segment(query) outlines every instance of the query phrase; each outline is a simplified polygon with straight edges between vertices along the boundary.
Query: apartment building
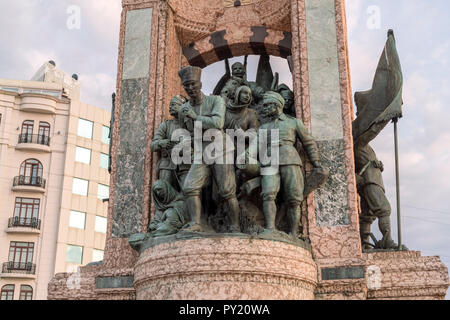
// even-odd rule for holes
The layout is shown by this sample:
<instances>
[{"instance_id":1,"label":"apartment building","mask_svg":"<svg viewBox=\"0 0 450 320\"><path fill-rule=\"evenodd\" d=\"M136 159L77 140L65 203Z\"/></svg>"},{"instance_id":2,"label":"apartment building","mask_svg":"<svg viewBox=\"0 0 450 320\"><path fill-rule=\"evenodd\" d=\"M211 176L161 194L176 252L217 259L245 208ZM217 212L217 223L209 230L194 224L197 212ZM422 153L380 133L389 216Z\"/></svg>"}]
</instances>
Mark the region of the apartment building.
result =
<instances>
[{"instance_id":1,"label":"apartment building","mask_svg":"<svg viewBox=\"0 0 450 320\"><path fill-rule=\"evenodd\" d=\"M102 200L109 197L109 181L108 164L110 111L79 102L80 88L77 75L69 76L57 68L51 60L43 66L30 81L24 81L0 79L0 291L0 300L25 300L46 299L48 283L56 272L73 272L79 266L102 260L106 234L107 203Z\"/></svg>"}]
</instances>

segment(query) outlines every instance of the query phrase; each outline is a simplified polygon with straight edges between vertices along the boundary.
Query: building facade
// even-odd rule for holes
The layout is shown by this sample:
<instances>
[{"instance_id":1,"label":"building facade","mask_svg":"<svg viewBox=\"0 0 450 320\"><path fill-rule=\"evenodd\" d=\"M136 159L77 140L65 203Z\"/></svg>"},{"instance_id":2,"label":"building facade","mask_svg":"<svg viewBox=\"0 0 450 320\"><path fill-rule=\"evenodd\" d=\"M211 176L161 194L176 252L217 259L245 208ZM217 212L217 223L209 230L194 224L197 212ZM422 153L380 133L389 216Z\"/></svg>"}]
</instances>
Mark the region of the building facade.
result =
<instances>
[{"instance_id":1,"label":"building facade","mask_svg":"<svg viewBox=\"0 0 450 320\"><path fill-rule=\"evenodd\" d=\"M109 197L109 180L108 165L110 112L79 102L79 84L76 75L70 77L56 68L54 62L47 62L30 81L0 80L0 281L1 299L47 299L47 284L57 272L75 272L78 266L102 260L105 243L107 204L102 200Z\"/></svg>"}]
</instances>

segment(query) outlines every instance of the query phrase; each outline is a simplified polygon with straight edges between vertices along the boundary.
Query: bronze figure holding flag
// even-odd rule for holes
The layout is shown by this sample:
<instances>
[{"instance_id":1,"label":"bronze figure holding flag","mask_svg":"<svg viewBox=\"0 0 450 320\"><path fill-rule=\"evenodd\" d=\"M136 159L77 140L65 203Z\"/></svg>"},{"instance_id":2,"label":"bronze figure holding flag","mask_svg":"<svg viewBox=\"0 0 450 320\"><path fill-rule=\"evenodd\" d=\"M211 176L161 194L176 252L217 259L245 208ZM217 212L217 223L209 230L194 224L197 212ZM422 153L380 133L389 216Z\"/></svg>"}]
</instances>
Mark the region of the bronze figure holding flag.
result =
<instances>
[{"instance_id":1,"label":"bronze figure holding flag","mask_svg":"<svg viewBox=\"0 0 450 320\"><path fill-rule=\"evenodd\" d=\"M396 47L393 31L389 29L387 42L379 62L371 91L356 92L355 101L357 108L357 117L353 123L353 131L356 177L358 192L361 198L360 231L363 249L406 249L401 243L397 244L391 239L391 207L385 193L382 175L384 168L383 163L378 160L374 151L369 144L386 126L392 119L396 125L398 118L402 117L402 93L403 79L401 67ZM380 231L383 237L379 242L370 232L371 225L377 217ZM371 235L374 240L375 244L370 243ZM399 195L398 200L397 207L399 207Z\"/></svg>"}]
</instances>

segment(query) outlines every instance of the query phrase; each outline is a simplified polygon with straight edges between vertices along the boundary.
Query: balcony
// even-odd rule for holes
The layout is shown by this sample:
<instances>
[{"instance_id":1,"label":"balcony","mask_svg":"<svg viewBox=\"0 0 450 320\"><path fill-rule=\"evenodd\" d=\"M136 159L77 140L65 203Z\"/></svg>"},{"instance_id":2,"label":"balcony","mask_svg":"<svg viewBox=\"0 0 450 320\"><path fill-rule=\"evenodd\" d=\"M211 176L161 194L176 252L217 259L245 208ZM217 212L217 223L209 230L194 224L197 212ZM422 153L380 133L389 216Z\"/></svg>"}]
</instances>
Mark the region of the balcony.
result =
<instances>
[{"instance_id":1,"label":"balcony","mask_svg":"<svg viewBox=\"0 0 450 320\"><path fill-rule=\"evenodd\" d=\"M9 219L8 224L8 228L6 231L7 233L26 234L40 234L41 220L36 218L24 218L14 217Z\"/></svg>"},{"instance_id":2,"label":"balcony","mask_svg":"<svg viewBox=\"0 0 450 320\"><path fill-rule=\"evenodd\" d=\"M35 151L40 152L50 152L50 137L42 135L36 134L28 134L24 133L20 135L19 136L19 140L17 145L16 148L18 150Z\"/></svg>"},{"instance_id":3,"label":"balcony","mask_svg":"<svg viewBox=\"0 0 450 320\"><path fill-rule=\"evenodd\" d=\"M13 186L12 190L14 191L23 192L33 192L44 193L45 191L46 184L46 180L40 177L30 176L16 176L13 182Z\"/></svg>"},{"instance_id":4,"label":"balcony","mask_svg":"<svg viewBox=\"0 0 450 320\"><path fill-rule=\"evenodd\" d=\"M35 276L36 270L36 265L31 263L8 262L4 263L3 263L2 269L2 273L0 275L1 278L6 278L27 279L34 279L37 277Z\"/></svg>"},{"instance_id":5,"label":"balcony","mask_svg":"<svg viewBox=\"0 0 450 320\"><path fill-rule=\"evenodd\" d=\"M56 98L49 96L42 96L30 93L30 94L21 94L22 99L20 107L21 111L50 114L56 114Z\"/></svg>"},{"instance_id":6,"label":"balcony","mask_svg":"<svg viewBox=\"0 0 450 320\"><path fill-rule=\"evenodd\" d=\"M43 135L24 134L20 134L18 139L18 143L16 147L17 150L22 150L42 152L49 152L51 151L50 146L50 137Z\"/></svg>"}]
</instances>

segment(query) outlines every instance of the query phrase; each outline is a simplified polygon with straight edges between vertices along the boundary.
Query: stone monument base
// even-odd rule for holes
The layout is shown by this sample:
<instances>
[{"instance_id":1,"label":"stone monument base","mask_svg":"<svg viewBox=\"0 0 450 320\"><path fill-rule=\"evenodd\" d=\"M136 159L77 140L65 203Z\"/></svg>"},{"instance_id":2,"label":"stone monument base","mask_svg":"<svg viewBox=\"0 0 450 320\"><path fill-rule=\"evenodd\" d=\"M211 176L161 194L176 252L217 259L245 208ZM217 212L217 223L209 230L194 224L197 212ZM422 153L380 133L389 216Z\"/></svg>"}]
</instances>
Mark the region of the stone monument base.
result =
<instances>
[{"instance_id":1,"label":"stone monument base","mask_svg":"<svg viewBox=\"0 0 450 320\"><path fill-rule=\"evenodd\" d=\"M157 245L142 252L140 257L135 267L135 285L137 299L190 300L241 300L271 300L275 299L288 300L313 300L317 281L317 268L309 251L301 247L288 243L266 240L236 237L222 237L185 240Z\"/></svg>"},{"instance_id":2,"label":"stone monument base","mask_svg":"<svg viewBox=\"0 0 450 320\"><path fill-rule=\"evenodd\" d=\"M399 300L420 299L444 299L450 283L448 270L438 257L422 257L418 251L364 253L359 259L315 261L312 256L308 247L281 241L268 240L242 235L217 235L208 237L180 238L174 236L156 240L152 238L142 246L140 256L134 268L114 269L99 265L82 267L77 274L57 274L50 283L48 298L54 300L216 300L345 300L349 299L368 300L395 299Z\"/></svg>"},{"instance_id":3,"label":"stone monument base","mask_svg":"<svg viewBox=\"0 0 450 320\"><path fill-rule=\"evenodd\" d=\"M319 280L315 295L316 300L433 300L443 300L450 284L448 269L437 256L431 257L422 257L419 251L392 251L390 252L383 252L363 253L362 258L359 262L355 261L348 261L344 266L340 260L338 264L333 264L333 261L327 261L325 266L318 262L319 272Z\"/></svg>"}]
</instances>

